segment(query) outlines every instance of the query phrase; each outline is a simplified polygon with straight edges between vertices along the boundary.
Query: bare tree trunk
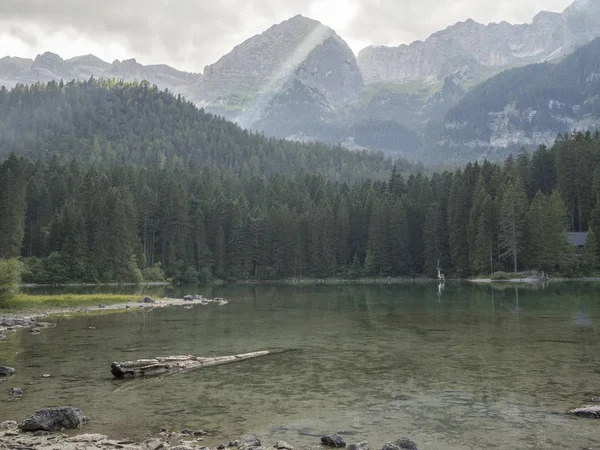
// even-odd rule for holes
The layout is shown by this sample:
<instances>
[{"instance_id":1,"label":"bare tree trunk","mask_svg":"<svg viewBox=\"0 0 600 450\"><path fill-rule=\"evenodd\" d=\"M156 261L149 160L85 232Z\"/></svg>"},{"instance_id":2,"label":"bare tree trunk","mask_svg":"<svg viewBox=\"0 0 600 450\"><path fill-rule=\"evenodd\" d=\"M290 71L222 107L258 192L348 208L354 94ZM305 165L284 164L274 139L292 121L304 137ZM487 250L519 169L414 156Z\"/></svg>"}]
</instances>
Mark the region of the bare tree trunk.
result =
<instances>
[{"instance_id":1,"label":"bare tree trunk","mask_svg":"<svg viewBox=\"0 0 600 450\"><path fill-rule=\"evenodd\" d=\"M111 366L111 371L114 377L120 379L153 376L169 374L236 362L282 352L283 351L259 351L249 353L227 356L204 357L190 356L176 356L162 357L123 362L114 362Z\"/></svg>"}]
</instances>

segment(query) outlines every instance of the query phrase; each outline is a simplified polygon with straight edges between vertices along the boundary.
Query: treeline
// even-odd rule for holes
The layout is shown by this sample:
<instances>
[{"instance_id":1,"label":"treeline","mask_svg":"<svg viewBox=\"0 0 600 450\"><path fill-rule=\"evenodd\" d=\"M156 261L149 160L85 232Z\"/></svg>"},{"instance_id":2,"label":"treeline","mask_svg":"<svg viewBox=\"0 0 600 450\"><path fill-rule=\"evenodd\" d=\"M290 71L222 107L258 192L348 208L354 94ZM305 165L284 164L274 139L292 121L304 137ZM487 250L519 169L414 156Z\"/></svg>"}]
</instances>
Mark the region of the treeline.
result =
<instances>
[{"instance_id":1,"label":"treeline","mask_svg":"<svg viewBox=\"0 0 600 450\"><path fill-rule=\"evenodd\" d=\"M170 278L182 281L206 280L216 276L223 279L275 279L287 277L333 277L434 275L438 261L446 275L465 276L495 272L534 269L572 274L596 270L596 236L600 231L600 134L578 134L561 137L551 149L541 148L531 156L524 153L500 165L487 162L471 164L453 173L405 175L395 169L386 180L349 184L331 181L320 175L308 175L260 177L233 176L226 170L160 166L144 167L124 164L83 166L74 159L66 163L55 158L46 163L12 155L0 166L0 258L22 257L27 267L26 282L105 281L134 281ZM578 255L567 241L566 231L590 231L586 246Z\"/></svg>"},{"instance_id":2,"label":"treeline","mask_svg":"<svg viewBox=\"0 0 600 450\"><path fill-rule=\"evenodd\" d=\"M6 159L10 153L48 162L53 157L64 163L76 158L82 166L128 165L168 167L183 170L200 170L205 167L218 170L229 176L269 178L276 175L294 175L300 172L321 175L329 179L345 182L387 179L392 168L392 160L381 153L350 151L339 146L331 147L321 143L301 143L266 137L261 134L249 132L222 118L208 114L180 96L175 96L146 82L134 83L90 79L86 82L50 82L46 84L18 85L13 89L0 88L0 159ZM412 171L419 169L406 162L399 162L403 167Z\"/></svg>"}]
</instances>

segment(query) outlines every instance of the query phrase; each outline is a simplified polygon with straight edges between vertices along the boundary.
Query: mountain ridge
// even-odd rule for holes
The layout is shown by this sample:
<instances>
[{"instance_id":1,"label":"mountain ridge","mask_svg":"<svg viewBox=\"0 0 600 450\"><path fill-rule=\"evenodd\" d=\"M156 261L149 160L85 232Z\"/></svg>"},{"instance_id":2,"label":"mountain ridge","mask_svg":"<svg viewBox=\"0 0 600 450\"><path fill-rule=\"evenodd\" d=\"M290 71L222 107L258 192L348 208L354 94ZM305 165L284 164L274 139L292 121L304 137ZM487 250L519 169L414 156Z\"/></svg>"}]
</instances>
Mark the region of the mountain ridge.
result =
<instances>
[{"instance_id":1,"label":"mountain ridge","mask_svg":"<svg viewBox=\"0 0 600 450\"><path fill-rule=\"evenodd\" d=\"M426 40L396 47L367 47L356 56L346 42L331 28L315 20L299 15L274 25L239 44L200 73L183 72L166 65L142 65L133 58L108 63L92 55L83 55L65 60L50 51L31 59L5 57L0 60L0 85L33 84L40 81L103 78L131 81L145 80L183 96L205 110L235 122L243 128L279 138L303 141L322 141L335 145L342 143L351 148L369 148L415 159L421 159L424 142L438 141L448 154L438 154L441 159L451 159L457 147L490 146L490 142L470 139L464 142L451 136L452 124L445 116L482 83L501 72L532 63L556 63L600 34L600 0L577 0L561 13L539 12L529 24L514 25L504 22L483 25L471 19L452 25L429 36ZM511 121L498 119L499 134L506 135ZM528 145L538 141L526 139L523 143ZM520 134L510 141L516 145Z\"/></svg>"}]
</instances>

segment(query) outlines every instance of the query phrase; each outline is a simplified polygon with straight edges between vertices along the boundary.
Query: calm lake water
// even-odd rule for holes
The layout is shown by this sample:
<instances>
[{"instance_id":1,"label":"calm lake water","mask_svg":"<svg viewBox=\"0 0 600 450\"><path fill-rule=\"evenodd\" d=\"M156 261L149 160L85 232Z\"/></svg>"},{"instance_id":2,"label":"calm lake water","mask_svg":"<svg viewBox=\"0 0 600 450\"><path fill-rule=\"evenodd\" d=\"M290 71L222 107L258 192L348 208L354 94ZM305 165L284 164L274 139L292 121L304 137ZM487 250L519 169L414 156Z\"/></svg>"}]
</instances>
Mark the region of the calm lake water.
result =
<instances>
[{"instance_id":1,"label":"calm lake water","mask_svg":"<svg viewBox=\"0 0 600 450\"><path fill-rule=\"evenodd\" d=\"M600 395L600 284L560 284L543 289L449 284L440 298L435 285L335 286L224 286L208 288L148 288L145 292L173 297L193 293L230 298L231 304L161 309L57 320L58 326L33 336L27 332L12 333L0 345L0 364L17 368L17 375L0 385L0 420L21 420L42 406L69 405L80 407L93 420L84 430L119 437L145 438L161 429L203 428L212 432L205 444L213 445L249 432L260 435L268 447L280 438L299 448L318 447L321 433L340 432L349 442L368 441L372 449L401 436L408 436L425 449L536 448L599 448L598 422L566 416L563 411L586 404L590 395ZM175 354L222 355L272 348L292 348L298 351L168 377L119 383L111 379L111 362ZM10 387L24 387L23 398L10 397ZM41 379L43 373L51 373L53 378Z\"/></svg>"}]
</instances>

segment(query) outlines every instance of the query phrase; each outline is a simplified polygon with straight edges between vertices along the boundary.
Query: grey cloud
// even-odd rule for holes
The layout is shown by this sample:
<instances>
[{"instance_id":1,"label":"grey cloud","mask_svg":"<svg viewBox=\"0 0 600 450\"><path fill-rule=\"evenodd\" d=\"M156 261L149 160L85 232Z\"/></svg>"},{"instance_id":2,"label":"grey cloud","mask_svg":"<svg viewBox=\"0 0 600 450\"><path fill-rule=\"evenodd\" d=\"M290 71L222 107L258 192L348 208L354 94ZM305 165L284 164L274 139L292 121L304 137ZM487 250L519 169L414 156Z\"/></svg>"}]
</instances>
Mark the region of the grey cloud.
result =
<instances>
[{"instance_id":1,"label":"grey cloud","mask_svg":"<svg viewBox=\"0 0 600 450\"><path fill-rule=\"evenodd\" d=\"M215 61L245 39L297 13L307 14L316 0L106 0L98 1L73 0L0 0L0 19L5 25L4 30L31 46L38 40L43 43L43 36L32 30L40 30L44 34L72 28L81 36L96 42L118 42L140 60L165 63L195 71L202 71L204 66ZM355 0L359 11L350 24L343 29L336 30L343 38L374 43L409 42L426 36L457 21L471 17L481 20L512 20L529 21L535 12L544 9L562 10L569 0L506 0L502 3L495 0ZM60 49L48 49L60 53Z\"/></svg>"}]
</instances>

